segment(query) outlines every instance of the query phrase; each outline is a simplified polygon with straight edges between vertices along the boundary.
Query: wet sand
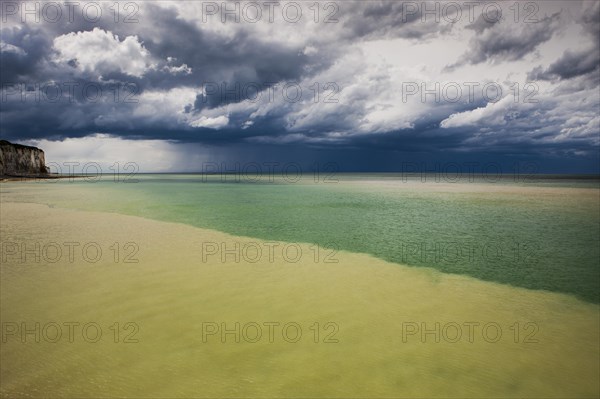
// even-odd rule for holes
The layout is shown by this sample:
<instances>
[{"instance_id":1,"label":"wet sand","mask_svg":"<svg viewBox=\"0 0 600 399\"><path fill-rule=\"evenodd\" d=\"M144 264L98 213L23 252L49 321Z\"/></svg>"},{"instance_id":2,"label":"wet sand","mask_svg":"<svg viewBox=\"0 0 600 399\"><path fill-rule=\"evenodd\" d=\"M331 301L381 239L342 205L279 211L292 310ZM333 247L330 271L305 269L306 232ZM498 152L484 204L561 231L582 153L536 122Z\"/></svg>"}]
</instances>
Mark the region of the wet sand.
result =
<instances>
[{"instance_id":1,"label":"wet sand","mask_svg":"<svg viewBox=\"0 0 600 399\"><path fill-rule=\"evenodd\" d=\"M271 243L188 226L114 214L53 208L41 204L1 202L2 255L0 301L2 328L0 387L1 397L291 397L389 398L410 397L595 397L599 396L599 307L562 294L529 290L385 262L368 255L345 252L331 253L321 247L315 260L315 248L307 244ZM64 323L75 323L72 342ZM222 327L235 331L238 322L240 331L222 335ZM83 336L82 328L90 323L96 323ZM40 323L39 339L36 343L35 323ZM62 336L56 340L56 325L60 326ZM34 333L23 334L22 323ZM95 325L101 327L102 335L98 338ZM423 328L435 331L422 336ZM222 259L222 249L231 251ZM258 325L263 336L257 338Z\"/></svg>"}]
</instances>

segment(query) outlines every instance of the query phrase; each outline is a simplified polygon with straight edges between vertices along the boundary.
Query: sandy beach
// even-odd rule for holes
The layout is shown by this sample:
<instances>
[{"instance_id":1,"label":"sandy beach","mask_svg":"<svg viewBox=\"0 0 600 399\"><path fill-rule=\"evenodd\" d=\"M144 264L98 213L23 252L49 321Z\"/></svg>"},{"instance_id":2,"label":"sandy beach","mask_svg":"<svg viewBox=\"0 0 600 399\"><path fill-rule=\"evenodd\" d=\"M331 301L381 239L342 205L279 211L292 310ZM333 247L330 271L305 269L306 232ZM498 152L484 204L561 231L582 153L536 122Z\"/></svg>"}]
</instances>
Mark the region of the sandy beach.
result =
<instances>
[{"instance_id":1,"label":"sandy beach","mask_svg":"<svg viewBox=\"0 0 600 399\"><path fill-rule=\"evenodd\" d=\"M0 131L0 398L135 399L191 398L208 399L600 399L600 0L443 2L383 0L363 1L2 1Z\"/></svg>"},{"instance_id":2,"label":"sandy beach","mask_svg":"<svg viewBox=\"0 0 600 399\"><path fill-rule=\"evenodd\" d=\"M562 294L516 288L422 268L413 268L386 262L368 255L340 251L334 254L303 244L261 241L183 225L114 214L53 208L41 204L2 202L1 211L2 224L1 311L2 330L1 363L2 397L50 396L55 397L379 397L451 397L598 397L599 307Z\"/></svg>"}]
</instances>

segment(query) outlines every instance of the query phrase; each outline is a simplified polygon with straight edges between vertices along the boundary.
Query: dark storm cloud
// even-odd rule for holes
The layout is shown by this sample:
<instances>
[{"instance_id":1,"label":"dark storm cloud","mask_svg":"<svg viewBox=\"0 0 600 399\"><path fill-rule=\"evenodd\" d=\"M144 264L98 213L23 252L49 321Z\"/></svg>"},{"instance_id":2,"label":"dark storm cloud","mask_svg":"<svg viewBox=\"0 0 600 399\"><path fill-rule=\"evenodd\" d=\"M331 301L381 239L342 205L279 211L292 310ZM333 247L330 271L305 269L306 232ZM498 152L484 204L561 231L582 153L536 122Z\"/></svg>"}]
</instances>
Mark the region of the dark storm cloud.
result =
<instances>
[{"instance_id":1,"label":"dark storm cloud","mask_svg":"<svg viewBox=\"0 0 600 399\"><path fill-rule=\"evenodd\" d=\"M600 42L600 2L596 1L590 4L587 8L582 11L581 25L583 26L585 31L595 39L595 43L597 46Z\"/></svg>"},{"instance_id":2,"label":"dark storm cloud","mask_svg":"<svg viewBox=\"0 0 600 399\"><path fill-rule=\"evenodd\" d=\"M197 100L189 105L188 112L244 100L238 96L228 96L223 94L240 84L251 87L250 94L254 95L256 90L264 90L278 82L299 81L308 74L314 74L334 63L337 50L331 47L326 53L311 56L303 53L304 44L287 44L276 37L266 37L248 27L236 25L233 35L211 31L184 19L173 9L163 8L151 3L147 3L140 7L137 17L140 22L127 24L111 22L113 15L105 10L101 21L93 22L79 17L69 24L63 18L57 23L35 24L31 27L27 24L3 31L2 78L3 87L20 82L43 84L50 81L71 82L82 85L87 83L97 85L106 93L115 82L135 87L138 95L147 90L167 90L179 87L189 87L198 90ZM152 68L148 69L142 77L128 75L118 71L108 71L99 76L91 72L77 71L78 59L72 59L59 66L53 58L52 39L71 32L91 32L94 28L120 36L119 40L135 35L151 55ZM126 104L117 104L119 110L115 111L112 103L82 104L82 96L75 93L74 104L71 97L64 108L65 101L36 106L39 114L48 113L48 117L39 120L53 120L58 115L73 113L74 106L82 106L86 111L90 131L103 130L96 122L97 118L108 113L126 115L131 106ZM142 130L147 128L146 121L128 117L124 125L138 125ZM218 93L205 95L200 92L204 85L218 86ZM11 118L6 118L4 135L15 131L10 124ZM21 134L28 135L26 126L18 125ZM177 130L189 130L188 126L175 126ZM42 130L32 127L31 133L39 134ZM104 128L119 128L110 123ZM170 130L174 127L166 124L163 128ZM23 53L10 50L14 47ZM65 135L69 135L69 130L65 130ZM182 68L181 73L175 68Z\"/></svg>"},{"instance_id":3,"label":"dark storm cloud","mask_svg":"<svg viewBox=\"0 0 600 399\"><path fill-rule=\"evenodd\" d=\"M492 9L489 13L479 15L473 23L466 26L467 29L471 29L475 31L475 32L479 34L483 33L487 29L493 28L492 27L501 21L500 11L496 9Z\"/></svg>"},{"instance_id":4,"label":"dark storm cloud","mask_svg":"<svg viewBox=\"0 0 600 399\"><path fill-rule=\"evenodd\" d=\"M529 72L528 77L531 80L539 80L557 81L583 77L591 84L595 86L600 85L600 2L595 2L587 9L583 10L581 19L579 22L585 34L591 38L591 45L586 48L579 50L573 50L569 49L565 50L561 57L554 62L545 69L539 66Z\"/></svg>"},{"instance_id":5,"label":"dark storm cloud","mask_svg":"<svg viewBox=\"0 0 600 399\"><path fill-rule=\"evenodd\" d=\"M193 85L199 86L204 82L234 81L264 83L300 78L309 64L313 69L326 67L333 60L322 56L317 59L301 54L302 47L290 45L254 34L251 29L238 29L232 37L202 29L193 23L180 18L175 10L162 8L149 2L140 8L139 23L115 24L110 13L105 12L101 20L95 23L78 17L72 24L61 19L58 23L37 24L32 28L28 25L4 31L2 35L4 42L24 49L28 56L19 58L3 52L3 79L13 82L17 72L22 76L31 78L46 74L48 78L53 78L57 72L68 72L68 68L64 71L39 70L40 62L48 59L52 51L52 38L71 32L88 32L96 28L119 35L120 39L135 35L151 54L157 68L149 70L137 84L145 88L168 88ZM166 71L169 57L173 58L178 66L185 64L191 68L191 74L173 74ZM102 76L109 80L115 76Z\"/></svg>"},{"instance_id":6,"label":"dark storm cloud","mask_svg":"<svg viewBox=\"0 0 600 399\"><path fill-rule=\"evenodd\" d=\"M326 67L329 60L312 58L301 53L302 47L295 45L286 45L274 38L262 37L253 32L250 28L242 28L235 31L232 37L201 29L196 25L180 18L175 10L163 9L149 3L143 16L147 22L138 32L146 47L154 57L165 61L169 56L176 59L178 64L187 64L192 70L192 74L181 76L169 76L159 72L151 71L146 78L154 87L167 88L177 85L194 85L199 87L206 82L227 82L232 84L236 82L264 84L300 78L308 65L315 67Z\"/></svg>"},{"instance_id":7,"label":"dark storm cloud","mask_svg":"<svg viewBox=\"0 0 600 399\"><path fill-rule=\"evenodd\" d=\"M15 141L36 138L59 139L105 133L130 138L150 138L224 146L252 147L254 155L276 150L283 154L293 154L292 148L306 148L339 160L336 151L349 151L351 159L362 165L397 165L394 152L413 160L421 154L464 154L472 151L499 156L542 156L546 154L589 154L594 143L596 98L586 92L598 85L600 19L598 2L582 15L580 23L593 45L587 50L565 50L558 59L534 69L528 77L556 84L555 93L566 102L579 104L577 110L565 108L560 101L543 98L540 106L500 108L490 117L471 120L489 104L480 97L471 102L399 103L400 84L410 73L421 74L408 58L405 63L406 69L374 70L361 52L360 45L397 39L414 46L442 39L451 45L454 31L472 35L467 53L446 71L487 62L494 65L524 60L557 33L563 13L550 14L534 24L512 24L492 11L459 28L446 20L423 15L421 2L368 1L338 3L337 24L289 24L266 26L240 23L216 27L201 23L173 4L138 3L137 23L115 23L107 1L101 20L93 22L79 17L71 22L13 24L3 28L0 62L3 94L12 93L2 100L0 135ZM308 100L247 103L244 96L223 93L240 85L251 85L250 97L284 82L338 82L344 91L336 105ZM47 98L36 84L53 93L53 82L93 88L103 93L97 100L80 90L66 92L56 101ZM453 115L464 124L445 128L441 126ZM99 47L98 54L85 53L91 41ZM58 37L66 49L63 55L54 44ZM137 101L127 101L132 90ZM389 46L390 55L399 50Z\"/></svg>"},{"instance_id":8,"label":"dark storm cloud","mask_svg":"<svg viewBox=\"0 0 600 399\"><path fill-rule=\"evenodd\" d=\"M350 40L357 40L391 38L424 39L431 38L449 31L451 27L450 23L440 17L441 11L437 11L437 20L435 15L423 16L423 10L427 7L435 9L437 2L419 2L370 1L366 2L354 2L342 3L340 21L343 25L343 34L341 39Z\"/></svg>"},{"instance_id":9,"label":"dark storm cloud","mask_svg":"<svg viewBox=\"0 0 600 399\"><path fill-rule=\"evenodd\" d=\"M153 4L146 4L140 11L139 20L144 22L133 24L110 24L111 15L107 13L101 21L94 23L78 18L74 23L28 24L2 30L2 87L10 93L3 100L3 136L42 137L49 135L79 136L86 133L118 130L127 136L129 130L152 134L147 120L132 116L136 104L110 101L110 94L116 86L128 85L134 87L138 95L149 89L169 89L179 87L193 87L199 90L205 83L218 84L231 89L239 82L265 88L276 82L300 79L310 66L314 71L327 65L328 57L312 58L301 53L302 48L259 37L246 30L236 31L233 38L200 29L195 25L180 18L174 10L160 8ZM151 54L154 65L141 77L133 76L117 71L110 71L97 76L93 73L77 71L78 60L74 59L60 66L53 58L52 42L55 37L72 32L89 32L95 28L121 35L119 40L135 34ZM34 94L35 85L47 87L54 81L82 87L90 85L101 90L105 98L92 102L79 90L74 90L73 96L64 92L58 101L51 101L43 94ZM167 120L161 131L176 129L175 134L187 135L188 126L174 126ZM215 96L210 105L215 106L232 101ZM172 73L168 67L185 66L189 69L183 73ZM29 114L37 115L35 119L22 117ZM171 65L167 59L175 60ZM202 104L197 102L199 110Z\"/></svg>"},{"instance_id":10,"label":"dark storm cloud","mask_svg":"<svg viewBox=\"0 0 600 399\"><path fill-rule=\"evenodd\" d=\"M186 106L186 113L192 115L197 112L243 101L244 97L225 94L239 85L251 85L250 95L256 94L256 90L265 90L280 82L296 82L327 69L344 53L345 47L355 41L389 37L403 37L415 39L436 35L448 29L447 25L421 21L420 9L393 2L353 2L338 9L339 24L331 26L341 32L334 43L314 43L321 51L311 54L303 51L306 43L287 43L276 37L265 36L251 26L237 24L233 31L223 32L206 29L197 21L181 18L176 9L161 7L153 3L144 3L136 13L137 23L115 23L107 4L99 21L92 21L77 17L72 23L64 18L55 23L24 24L3 34L3 43L23 50L24 54L7 51L2 52L4 86L22 82L45 85L49 82L67 82L81 87L92 84L106 94L116 87L133 86L138 95L150 90L166 90L181 87L197 90L196 99ZM77 136L88 133L118 131L122 134L164 135L168 138L188 138L191 130L198 132L197 139L204 140L210 130L178 124L172 119L161 121L135 116L135 104L110 102L110 97L91 102L77 89L72 95L64 95L57 102L45 101L31 103L32 93L27 94L27 101L20 101L17 94L11 97L12 102L4 104L5 110L27 108L39 116L35 121L19 120L18 110L4 118L3 134L41 137L51 130L53 135ZM148 60L153 65L139 77L116 70L94 71L80 69L81 61L76 57L60 63L55 59L56 51L52 46L54 39L66 34L88 32L95 30L117 35L119 41L135 36L152 57ZM272 131L284 134L287 126L293 128L294 123L286 120L287 113L294 107L285 102L264 116L260 122L237 135L226 129L221 130L219 137L224 140ZM342 116L324 115L319 127L326 130L352 129L357 114L365 111L365 102L369 98L364 96L349 104ZM230 114L231 123L242 123L251 111ZM200 92L206 85L219 88L215 94ZM318 135L319 128L314 128L307 135ZM75 6L75 16L80 14L80 6ZM180 67L182 72L172 72Z\"/></svg>"},{"instance_id":11,"label":"dark storm cloud","mask_svg":"<svg viewBox=\"0 0 600 399\"><path fill-rule=\"evenodd\" d=\"M1 47L0 67L2 71L0 78L1 83L8 82L29 81L31 77L43 74L43 64L49 49L52 45L52 38L47 35L40 29L32 29L28 26L24 26L20 29L14 28L4 28L1 30L2 48Z\"/></svg>"},{"instance_id":12,"label":"dark storm cloud","mask_svg":"<svg viewBox=\"0 0 600 399\"><path fill-rule=\"evenodd\" d=\"M533 23L510 24L503 20L489 25L482 16L476 22L468 27L478 34L469 41L469 50L455 63L446 68L452 70L460 66L468 64L477 64L485 62L496 63L519 60L531 53L541 44L551 39L554 33L558 28L558 23L561 13L559 12Z\"/></svg>"},{"instance_id":13,"label":"dark storm cloud","mask_svg":"<svg viewBox=\"0 0 600 399\"><path fill-rule=\"evenodd\" d=\"M536 68L528 75L531 80L543 79L541 80L560 80L569 79L584 75L591 74L597 75L600 71L600 49L595 48L578 51L574 51L566 50L563 54L557 61L551 64L548 68L544 70L540 67Z\"/></svg>"}]
</instances>

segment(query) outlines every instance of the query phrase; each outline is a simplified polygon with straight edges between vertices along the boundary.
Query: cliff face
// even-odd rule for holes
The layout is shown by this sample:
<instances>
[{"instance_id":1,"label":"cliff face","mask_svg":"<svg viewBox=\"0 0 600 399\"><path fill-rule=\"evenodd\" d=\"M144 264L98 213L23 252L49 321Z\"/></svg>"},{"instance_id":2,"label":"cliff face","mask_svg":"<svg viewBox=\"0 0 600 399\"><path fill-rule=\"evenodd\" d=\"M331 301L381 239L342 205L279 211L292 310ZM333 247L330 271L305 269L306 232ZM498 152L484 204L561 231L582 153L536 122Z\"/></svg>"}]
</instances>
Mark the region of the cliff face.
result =
<instances>
[{"instance_id":1,"label":"cliff face","mask_svg":"<svg viewBox=\"0 0 600 399\"><path fill-rule=\"evenodd\" d=\"M0 140L0 175L9 176L33 176L44 175L48 173L45 163L45 158L43 150L35 147L27 146L18 144L14 144L4 140Z\"/></svg>"}]
</instances>

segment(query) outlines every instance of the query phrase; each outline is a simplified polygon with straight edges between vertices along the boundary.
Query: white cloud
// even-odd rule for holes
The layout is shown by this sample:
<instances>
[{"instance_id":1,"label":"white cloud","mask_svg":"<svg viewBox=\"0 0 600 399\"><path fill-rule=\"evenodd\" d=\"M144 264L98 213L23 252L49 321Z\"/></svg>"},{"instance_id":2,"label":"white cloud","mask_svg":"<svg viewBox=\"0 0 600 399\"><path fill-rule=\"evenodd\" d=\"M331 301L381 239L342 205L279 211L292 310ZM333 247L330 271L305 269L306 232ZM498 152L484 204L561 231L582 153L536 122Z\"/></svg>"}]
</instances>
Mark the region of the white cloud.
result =
<instances>
[{"instance_id":1,"label":"white cloud","mask_svg":"<svg viewBox=\"0 0 600 399\"><path fill-rule=\"evenodd\" d=\"M201 127L215 129L219 129L227 126L229 122L229 117L225 115L215 117L211 117L203 116L195 120L189 122L190 127Z\"/></svg>"},{"instance_id":2,"label":"white cloud","mask_svg":"<svg viewBox=\"0 0 600 399\"><path fill-rule=\"evenodd\" d=\"M151 66L150 54L139 41L137 36L128 36L123 40L109 31L95 28L91 31L79 32L73 32L54 38L53 47L56 51L56 61L66 63L75 60L77 69L83 72L101 74L112 72L121 72L132 76L141 77Z\"/></svg>"},{"instance_id":3,"label":"white cloud","mask_svg":"<svg viewBox=\"0 0 600 399\"><path fill-rule=\"evenodd\" d=\"M452 114L441 122L440 125L443 128L451 128L469 126L473 126L481 124L485 124L487 126L496 126L506 124L505 116L514 105L514 101L512 96L507 96L496 102L490 102L485 107L481 107L471 110Z\"/></svg>"},{"instance_id":4,"label":"white cloud","mask_svg":"<svg viewBox=\"0 0 600 399\"><path fill-rule=\"evenodd\" d=\"M138 102L133 112L133 116L146 118L153 120L168 120L176 124L183 116L185 107L194 103L198 89L190 87L178 87L168 90L148 90L143 92L136 98Z\"/></svg>"},{"instance_id":5,"label":"white cloud","mask_svg":"<svg viewBox=\"0 0 600 399\"><path fill-rule=\"evenodd\" d=\"M188 67L188 65L187 64L183 64L180 66L168 66L168 65L163 67L163 70L167 71L173 75L182 74L188 75L192 73L192 68Z\"/></svg>"}]
</instances>

